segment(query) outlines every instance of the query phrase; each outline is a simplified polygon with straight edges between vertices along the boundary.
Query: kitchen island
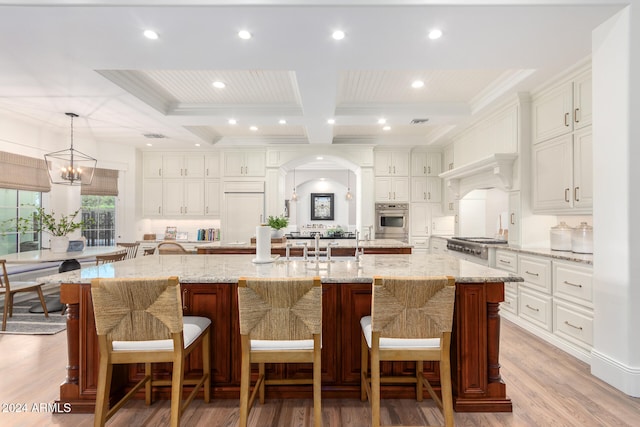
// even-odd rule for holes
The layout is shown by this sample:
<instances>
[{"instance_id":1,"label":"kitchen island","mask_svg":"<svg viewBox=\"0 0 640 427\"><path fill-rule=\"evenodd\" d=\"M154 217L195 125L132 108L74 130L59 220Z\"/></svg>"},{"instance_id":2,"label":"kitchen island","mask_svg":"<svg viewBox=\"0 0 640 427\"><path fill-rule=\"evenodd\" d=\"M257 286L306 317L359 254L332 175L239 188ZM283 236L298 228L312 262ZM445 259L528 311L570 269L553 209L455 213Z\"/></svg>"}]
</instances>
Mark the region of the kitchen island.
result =
<instances>
[{"instance_id":1,"label":"kitchen island","mask_svg":"<svg viewBox=\"0 0 640 427\"><path fill-rule=\"evenodd\" d=\"M181 283L184 314L210 317L212 321L212 394L214 398L238 398L240 379L240 347L236 291L238 277L303 277L320 275L323 284L322 381L324 398L360 398L360 317L370 314L372 278L376 275L414 276L449 275L456 277L456 302L451 356L454 406L457 411L507 412L513 409L500 374L499 353L500 327L499 304L504 298L504 282L523 281L520 277L445 255L363 255L358 263L353 259L326 261L287 261L280 259L268 264L253 264L251 255L168 255L139 258L51 276L43 279L50 283L61 283L61 300L68 305L67 335L68 343L68 357L67 378L61 386L59 403L70 403L73 412L92 412L94 407L98 360L98 350L89 280L96 277L152 277L177 275ZM114 370L112 394L123 394L143 373L143 366L134 365ZM272 377L290 378L310 376L311 367L307 364L272 365L268 374ZM272 386L267 390L268 397L285 398L311 396L311 386ZM414 392L411 386L385 385L382 389L382 397L411 398ZM414 363L396 363L383 364L381 372L412 375ZM424 374L438 383L438 362L425 362ZM194 352L188 363L187 372L201 370L202 362ZM160 364L154 369L161 375L168 376L171 367ZM159 396L168 398L167 391L158 391Z\"/></svg>"}]
</instances>

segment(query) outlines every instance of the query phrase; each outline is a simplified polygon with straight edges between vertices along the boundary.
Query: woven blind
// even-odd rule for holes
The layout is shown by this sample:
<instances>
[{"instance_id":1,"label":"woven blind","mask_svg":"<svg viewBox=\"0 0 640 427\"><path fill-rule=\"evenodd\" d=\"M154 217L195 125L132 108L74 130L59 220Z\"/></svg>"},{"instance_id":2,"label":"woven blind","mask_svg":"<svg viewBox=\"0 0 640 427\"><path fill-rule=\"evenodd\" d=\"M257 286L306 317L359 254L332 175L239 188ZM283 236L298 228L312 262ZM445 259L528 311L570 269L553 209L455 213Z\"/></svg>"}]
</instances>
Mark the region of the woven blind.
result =
<instances>
[{"instance_id":1,"label":"woven blind","mask_svg":"<svg viewBox=\"0 0 640 427\"><path fill-rule=\"evenodd\" d=\"M49 179L46 162L41 159L0 151L0 187L11 189L32 191L47 192L51 191L51 185Z\"/></svg>"},{"instance_id":2,"label":"woven blind","mask_svg":"<svg viewBox=\"0 0 640 427\"><path fill-rule=\"evenodd\" d=\"M81 187L81 195L112 196L118 196L118 170L95 168L93 179L91 183L87 185L83 184Z\"/></svg>"}]
</instances>

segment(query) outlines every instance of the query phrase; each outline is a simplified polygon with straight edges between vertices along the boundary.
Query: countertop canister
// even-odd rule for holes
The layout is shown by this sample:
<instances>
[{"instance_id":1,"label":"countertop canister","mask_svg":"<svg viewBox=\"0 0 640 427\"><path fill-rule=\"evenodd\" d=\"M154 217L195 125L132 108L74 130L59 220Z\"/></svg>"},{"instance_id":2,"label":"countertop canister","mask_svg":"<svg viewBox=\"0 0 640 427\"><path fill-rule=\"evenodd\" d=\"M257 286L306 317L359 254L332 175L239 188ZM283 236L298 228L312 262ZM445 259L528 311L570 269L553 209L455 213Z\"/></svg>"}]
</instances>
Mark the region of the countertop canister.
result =
<instances>
[{"instance_id":1,"label":"countertop canister","mask_svg":"<svg viewBox=\"0 0 640 427\"><path fill-rule=\"evenodd\" d=\"M589 225L585 222L581 222L579 226L575 227L572 232L572 252L578 253L591 254L593 253L593 227Z\"/></svg>"},{"instance_id":2,"label":"countertop canister","mask_svg":"<svg viewBox=\"0 0 640 427\"><path fill-rule=\"evenodd\" d=\"M572 234L573 228L569 226L563 221L557 225L550 228L550 249L560 251L572 251Z\"/></svg>"}]
</instances>

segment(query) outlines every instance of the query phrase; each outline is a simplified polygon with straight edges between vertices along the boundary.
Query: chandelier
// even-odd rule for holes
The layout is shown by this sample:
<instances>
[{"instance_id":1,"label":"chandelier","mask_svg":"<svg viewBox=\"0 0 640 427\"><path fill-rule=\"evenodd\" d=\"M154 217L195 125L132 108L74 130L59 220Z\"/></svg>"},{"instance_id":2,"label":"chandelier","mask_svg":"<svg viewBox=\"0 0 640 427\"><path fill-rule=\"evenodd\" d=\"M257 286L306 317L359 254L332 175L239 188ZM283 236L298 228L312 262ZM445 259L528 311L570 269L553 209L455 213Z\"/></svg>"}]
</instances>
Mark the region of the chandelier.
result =
<instances>
[{"instance_id":1,"label":"chandelier","mask_svg":"<svg viewBox=\"0 0 640 427\"><path fill-rule=\"evenodd\" d=\"M347 169L348 185L348 187L346 195L346 200L352 200L353 197L351 192L350 189L350 173L349 169Z\"/></svg>"},{"instance_id":2,"label":"chandelier","mask_svg":"<svg viewBox=\"0 0 640 427\"><path fill-rule=\"evenodd\" d=\"M74 149L73 144L73 119L79 115L69 112L65 114L71 119L71 128L70 149L62 150L43 155L48 166L48 172L50 180L52 184L74 185L86 185L91 184L97 162L97 160L89 156Z\"/></svg>"},{"instance_id":3,"label":"chandelier","mask_svg":"<svg viewBox=\"0 0 640 427\"><path fill-rule=\"evenodd\" d=\"M296 192L296 182L295 173L295 169L294 167L293 175L293 179L294 183L293 188L293 192L290 200L294 202L298 200L298 196Z\"/></svg>"}]
</instances>

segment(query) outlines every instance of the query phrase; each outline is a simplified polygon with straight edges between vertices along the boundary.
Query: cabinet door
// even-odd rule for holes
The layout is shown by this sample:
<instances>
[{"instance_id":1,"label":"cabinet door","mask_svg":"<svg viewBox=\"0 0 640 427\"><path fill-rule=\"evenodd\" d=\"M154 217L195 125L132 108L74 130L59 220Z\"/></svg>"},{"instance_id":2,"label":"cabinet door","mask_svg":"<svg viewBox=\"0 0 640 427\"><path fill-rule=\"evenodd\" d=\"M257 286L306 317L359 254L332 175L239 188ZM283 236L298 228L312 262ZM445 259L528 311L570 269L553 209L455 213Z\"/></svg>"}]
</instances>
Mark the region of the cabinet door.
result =
<instances>
[{"instance_id":1,"label":"cabinet door","mask_svg":"<svg viewBox=\"0 0 640 427\"><path fill-rule=\"evenodd\" d=\"M421 152L413 152L411 155L411 175L416 177L421 176L437 176L441 171L441 153Z\"/></svg>"},{"instance_id":2,"label":"cabinet door","mask_svg":"<svg viewBox=\"0 0 640 427\"><path fill-rule=\"evenodd\" d=\"M392 201L404 201L409 202L409 181L408 177L397 177L392 179Z\"/></svg>"},{"instance_id":3,"label":"cabinet door","mask_svg":"<svg viewBox=\"0 0 640 427\"><path fill-rule=\"evenodd\" d=\"M193 155L189 156L185 156L183 160L183 176L186 178L204 178L205 174L205 167L204 156L200 155Z\"/></svg>"},{"instance_id":4,"label":"cabinet door","mask_svg":"<svg viewBox=\"0 0 640 427\"><path fill-rule=\"evenodd\" d=\"M441 173L442 165L442 155L439 153L428 153L427 158L427 176L436 177Z\"/></svg>"},{"instance_id":5,"label":"cabinet door","mask_svg":"<svg viewBox=\"0 0 640 427\"><path fill-rule=\"evenodd\" d=\"M389 176L393 175L392 151L376 151L374 154L374 174L377 176Z\"/></svg>"},{"instance_id":6,"label":"cabinet door","mask_svg":"<svg viewBox=\"0 0 640 427\"><path fill-rule=\"evenodd\" d=\"M427 185L427 177L415 177L411 179L411 202L424 202L428 201L427 194L428 190Z\"/></svg>"},{"instance_id":7,"label":"cabinet door","mask_svg":"<svg viewBox=\"0 0 640 427\"><path fill-rule=\"evenodd\" d=\"M574 160L573 201L574 208L592 208L593 204L593 163L592 132L590 127L582 129L574 133Z\"/></svg>"},{"instance_id":8,"label":"cabinet door","mask_svg":"<svg viewBox=\"0 0 640 427\"><path fill-rule=\"evenodd\" d=\"M265 153L262 151L253 152L255 151L249 151L245 153L245 176L264 176L265 174L266 163L265 160Z\"/></svg>"},{"instance_id":9,"label":"cabinet door","mask_svg":"<svg viewBox=\"0 0 640 427\"><path fill-rule=\"evenodd\" d=\"M428 202L439 203L441 202L441 186L442 186L440 178L430 177L426 178L427 200Z\"/></svg>"},{"instance_id":10,"label":"cabinet door","mask_svg":"<svg viewBox=\"0 0 640 427\"><path fill-rule=\"evenodd\" d=\"M205 210L204 214L207 216L218 217L220 216L220 182L217 180L206 180L205 183Z\"/></svg>"},{"instance_id":11,"label":"cabinet door","mask_svg":"<svg viewBox=\"0 0 640 427\"><path fill-rule=\"evenodd\" d=\"M565 209L571 207L572 195L572 168L573 162L572 135L567 135L533 146L533 206L535 210L544 210Z\"/></svg>"},{"instance_id":12,"label":"cabinet door","mask_svg":"<svg viewBox=\"0 0 640 427\"><path fill-rule=\"evenodd\" d=\"M448 171L454 169L455 164L454 163L454 153L453 144L448 144L445 148L443 152L443 166L444 171Z\"/></svg>"},{"instance_id":13,"label":"cabinet door","mask_svg":"<svg viewBox=\"0 0 640 427\"><path fill-rule=\"evenodd\" d=\"M534 101L532 105L533 123L533 135L534 143L540 142L569 132L573 130L573 112L572 108L573 102L573 84L569 82L553 89Z\"/></svg>"},{"instance_id":14,"label":"cabinet door","mask_svg":"<svg viewBox=\"0 0 640 427\"><path fill-rule=\"evenodd\" d=\"M143 182L143 202L142 211L144 217L151 217L163 215L163 185L162 180L146 179Z\"/></svg>"},{"instance_id":15,"label":"cabinet door","mask_svg":"<svg viewBox=\"0 0 640 427\"><path fill-rule=\"evenodd\" d=\"M573 89L574 102L573 107L573 121L575 129L579 129L592 124L592 83L591 70L590 70L580 75L574 80Z\"/></svg>"},{"instance_id":16,"label":"cabinet door","mask_svg":"<svg viewBox=\"0 0 640 427\"><path fill-rule=\"evenodd\" d=\"M521 246L520 228L521 206L520 191L513 191L509 193L508 201L509 205L508 230L508 242L510 246Z\"/></svg>"},{"instance_id":17,"label":"cabinet door","mask_svg":"<svg viewBox=\"0 0 640 427\"><path fill-rule=\"evenodd\" d=\"M183 215L192 216L199 216L204 215L204 181L196 179L194 180L188 179L190 180L184 180L183 187L183 207L184 205Z\"/></svg>"},{"instance_id":18,"label":"cabinet door","mask_svg":"<svg viewBox=\"0 0 640 427\"><path fill-rule=\"evenodd\" d=\"M430 204L426 203L412 203L410 209L410 233L412 236L423 237L429 236L430 232L431 214Z\"/></svg>"},{"instance_id":19,"label":"cabinet door","mask_svg":"<svg viewBox=\"0 0 640 427\"><path fill-rule=\"evenodd\" d=\"M163 166L163 158L162 154L156 153L144 153L143 158L143 175L145 179L150 178L162 178L163 172L162 170Z\"/></svg>"},{"instance_id":20,"label":"cabinet door","mask_svg":"<svg viewBox=\"0 0 640 427\"><path fill-rule=\"evenodd\" d=\"M392 165L393 175L398 176L409 176L409 152L392 152L392 158L393 163Z\"/></svg>"},{"instance_id":21,"label":"cabinet door","mask_svg":"<svg viewBox=\"0 0 640 427\"><path fill-rule=\"evenodd\" d=\"M241 152L225 152L223 156L224 156L224 176L244 176L244 170L245 166L244 159L244 154Z\"/></svg>"},{"instance_id":22,"label":"cabinet door","mask_svg":"<svg viewBox=\"0 0 640 427\"><path fill-rule=\"evenodd\" d=\"M163 178L180 178L184 177L183 157L174 153L171 153L163 156Z\"/></svg>"},{"instance_id":23,"label":"cabinet door","mask_svg":"<svg viewBox=\"0 0 640 427\"><path fill-rule=\"evenodd\" d=\"M220 153L211 153L206 155L204 160L205 162L205 178L220 178Z\"/></svg>"},{"instance_id":24,"label":"cabinet door","mask_svg":"<svg viewBox=\"0 0 640 427\"><path fill-rule=\"evenodd\" d=\"M184 184L182 179L177 178L175 179L164 179L162 184L163 192L163 215L168 216L179 216L183 214L184 208Z\"/></svg>"},{"instance_id":25,"label":"cabinet door","mask_svg":"<svg viewBox=\"0 0 640 427\"><path fill-rule=\"evenodd\" d=\"M375 177L375 200L379 202L390 201L392 200L392 177Z\"/></svg>"}]
</instances>

